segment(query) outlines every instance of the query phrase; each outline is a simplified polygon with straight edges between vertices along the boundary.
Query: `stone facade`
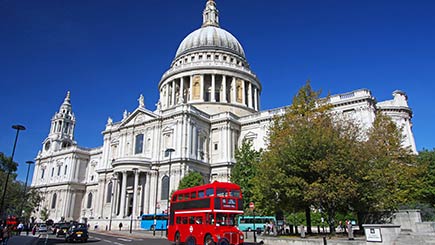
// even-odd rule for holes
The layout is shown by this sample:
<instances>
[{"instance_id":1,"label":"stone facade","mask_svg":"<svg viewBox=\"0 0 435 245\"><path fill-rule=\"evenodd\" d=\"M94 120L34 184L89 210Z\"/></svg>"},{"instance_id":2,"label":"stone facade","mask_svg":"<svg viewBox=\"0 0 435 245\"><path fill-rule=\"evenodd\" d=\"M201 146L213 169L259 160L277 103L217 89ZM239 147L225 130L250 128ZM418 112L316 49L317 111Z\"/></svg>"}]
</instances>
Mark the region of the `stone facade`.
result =
<instances>
[{"instance_id":1,"label":"stone facade","mask_svg":"<svg viewBox=\"0 0 435 245\"><path fill-rule=\"evenodd\" d=\"M155 112L145 108L143 96L138 99L138 106L133 112L124 112L122 121L115 122L109 117L103 132L103 146L93 149L82 148L74 140L75 117L73 113L69 91L59 110L52 119L50 132L37 156L32 186L40 191L45 198L34 215L39 219L43 208L49 210L49 218L55 221L64 220L88 221L93 225L106 226L110 224L114 227L121 221L127 227L131 218L144 214L165 212L168 207L168 198L172 190L177 189L179 181L190 171L200 172L206 181L228 181L235 158L235 151L244 139L251 140L256 149L265 148L268 130L274 116L285 112L285 107L261 111L260 106L261 83L250 69L242 47L236 38L219 26L219 15L214 1L208 0L203 15L204 20L202 27L188 35L182 42L170 67L163 75L158 85L160 96ZM377 103L369 90L362 89L333 96L329 100L334 106L332 110L339 116L352 117L368 129L373 122L376 111L380 110L391 116L403 129L406 140L402 143L416 152L411 123L412 110L408 107L406 93L395 90L392 100Z\"/></svg>"}]
</instances>

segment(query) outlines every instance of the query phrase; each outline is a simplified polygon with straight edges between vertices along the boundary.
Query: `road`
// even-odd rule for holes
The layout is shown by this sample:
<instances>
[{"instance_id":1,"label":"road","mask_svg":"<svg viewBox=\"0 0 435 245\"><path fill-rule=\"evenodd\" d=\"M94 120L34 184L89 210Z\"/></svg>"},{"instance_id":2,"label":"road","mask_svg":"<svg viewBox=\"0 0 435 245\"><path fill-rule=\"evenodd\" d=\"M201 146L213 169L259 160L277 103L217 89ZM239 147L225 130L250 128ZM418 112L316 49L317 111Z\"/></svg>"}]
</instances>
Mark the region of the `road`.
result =
<instances>
[{"instance_id":1,"label":"road","mask_svg":"<svg viewBox=\"0 0 435 245\"><path fill-rule=\"evenodd\" d=\"M88 243L92 245L108 244L119 245L137 245L141 244L158 245L167 245L172 244L165 239L157 238L137 238L117 237L106 235L91 233L89 238ZM40 234L40 236L15 236L10 239L8 245L42 245L49 244L47 245L58 244L72 244L65 242L64 238L58 238L54 235L44 233L46 234Z\"/></svg>"}]
</instances>

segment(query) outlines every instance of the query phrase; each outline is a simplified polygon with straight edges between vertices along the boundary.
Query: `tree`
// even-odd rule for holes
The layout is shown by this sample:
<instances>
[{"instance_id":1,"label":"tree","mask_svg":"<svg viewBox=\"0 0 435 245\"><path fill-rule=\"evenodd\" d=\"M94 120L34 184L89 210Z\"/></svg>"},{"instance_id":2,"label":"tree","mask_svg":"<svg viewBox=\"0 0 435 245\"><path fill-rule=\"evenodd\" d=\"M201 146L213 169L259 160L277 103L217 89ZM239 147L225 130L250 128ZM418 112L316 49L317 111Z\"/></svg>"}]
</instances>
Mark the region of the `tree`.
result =
<instances>
[{"instance_id":1,"label":"tree","mask_svg":"<svg viewBox=\"0 0 435 245\"><path fill-rule=\"evenodd\" d=\"M27 189L27 193L24 193L24 183L15 179L17 176L15 172L17 169L18 164L16 162L12 162L10 157L8 157L3 153L0 152L0 193L3 194L5 183L6 177L9 171L10 177L8 183L4 205L5 214L10 215L14 215L18 217L21 217L23 213L20 213L21 207L23 207L24 215L25 218L29 218L31 214L39 203L41 199L40 194L36 191Z\"/></svg>"},{"instance_id":2,"label":"tree","mask_svg":"<svg viewBox=\"0 0 435 245\"><path fill-rule=\"evenodd\" d=\"M417 163L421 171L418 179L422 181L422 186L419 190L417 198L421 201L430 204L433 208L435 205L435 149L431 150L431 151L425 149L420 151L417 158Z\"/></svg>"},{"instance_id":3,"label":"tree","mask_svg":"<svg viewBox=\"0 0 435 245\"><path fill-rule=\"evenodd\" d=\"M189 172L187 175L182 178L179 184L178 190L179 188L179 190L201 185L204 184L204 180L202 175L200 173L196 172Z\"/></svg>"},{"instance_id":4,"label":"tree","mask_svg":"<svg viewBox=\"0 0 435 245\"><path fill-rule=\"evenodd\" d=\"M262 208L270 210L282 210L289 212L305 211L308 232L311 232L310 208L320 209L327 213L331 231L334 231L335 223L334 218L337 211L346 209L349 202L356 194L356 185L351 173L356 159L355 153L358 146L359 131L357 126L344 118L337 119L330 112L331 106L327 102L328 98L322 101L319 97L320 92L313 91L309 82L300 89L294 98L293 102L284 115L276 117L270 130L268 147L264 154L257 168L259 172L255 180L255 195Z\"/></svg>"},{"instance_id":5,"label":"tree","mask_svg":"<svg viewBox=\"0 0 435 245\"><path fill-rule=\"evenodd\" d=\"M49 217L50 211L45 207L43 207L40 212L41 218L43 221L47 221L48 217Z\"/></svg>"},{"instance_id":6,"label":"tree","mask_svg":"<svg viewBox=\"0 0 435 245\"><path fill-rule=\"evenodd\" d=\"M371 213L387 212L396 210L400 204L412 202L413 196L413 189L419 185L414 181L419 169L414 165L415 157L409 148L403 147L402 143L403 139L402 130L394 123L390 117L378 112L372 127L367 131L367 138L361 146L359 155L360 163L355 168L356 181L358 185L357 195L351 204L358 214L358 220L360 224L367 222L367 215Z\"/></svg>"},{"instance_id":7,"label":"tree","mask_svg":"<svg viewBox=\"0 0 435 245\"><path fill-rule=\"evenodd\" d=\"M249 203L253 196L253 192L254 186L253 180L255 176L257 171L256 166L260 159L262 151L261 149L258 151L254 149L251 141L247 140L243 140L242 144L240 148L236 149L235 155L236 163L232 169L230 178L231 182L238 184L241 188L243 194L244 204L244 208L246 211L249 207Z\"/></svg>"}]
</instances>

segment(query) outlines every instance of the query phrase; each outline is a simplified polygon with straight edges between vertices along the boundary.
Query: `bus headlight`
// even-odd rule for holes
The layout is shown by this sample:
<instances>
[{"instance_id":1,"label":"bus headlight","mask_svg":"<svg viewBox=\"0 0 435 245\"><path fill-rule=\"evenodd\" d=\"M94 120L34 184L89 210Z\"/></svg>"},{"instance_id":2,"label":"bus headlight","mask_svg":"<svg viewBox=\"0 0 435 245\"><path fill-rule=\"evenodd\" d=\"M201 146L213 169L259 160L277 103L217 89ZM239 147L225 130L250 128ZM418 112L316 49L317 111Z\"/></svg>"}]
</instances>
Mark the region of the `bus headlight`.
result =
<instances>
[{"instance_id":1,"label":"bus headlight","mask_svg":"<svg viewBox=\"0 0 435 245\"><path fill-rule=\"evenodd\" d=\"M240 234L240 240L243 240L244 239L244 235L242 234Z\"/></svg>"}]
</instances>

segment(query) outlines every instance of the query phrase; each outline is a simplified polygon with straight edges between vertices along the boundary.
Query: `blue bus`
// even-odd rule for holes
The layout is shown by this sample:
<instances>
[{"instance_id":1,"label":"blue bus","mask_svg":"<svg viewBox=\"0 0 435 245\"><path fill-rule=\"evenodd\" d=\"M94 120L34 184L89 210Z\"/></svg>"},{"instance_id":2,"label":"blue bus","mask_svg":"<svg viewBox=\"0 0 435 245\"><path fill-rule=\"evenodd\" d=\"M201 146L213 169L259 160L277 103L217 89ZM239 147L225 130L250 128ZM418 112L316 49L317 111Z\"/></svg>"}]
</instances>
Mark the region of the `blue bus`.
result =
<instances>
[{"instance_id":1,"label":"blue bus","mask_svg":"<svg viewBox=\"0 0 435 245\"><path fill-rule=\"evenodd\" d=\"M255 223L255 230L259 230L263 231L266 224L271 222L275 224L276 226L276 218L273 216L255 216L255 221L253 216L239 216L238 221L238 225L239 230L244 231L249 231L254 230L254 221Z\"/></svg>"},{"instance_id":2,"label":"blue bus","mask_svg":"<svg viewBox=\"0 0 435 245\"><path fill-rule=\"evenodd\" d=\"M143 214L141 218L141 228L147 230L154 230L154 228L157 230L165 230L167 229L168 219L168 215L166 214Z\"/></svg>"}]
</instances>

